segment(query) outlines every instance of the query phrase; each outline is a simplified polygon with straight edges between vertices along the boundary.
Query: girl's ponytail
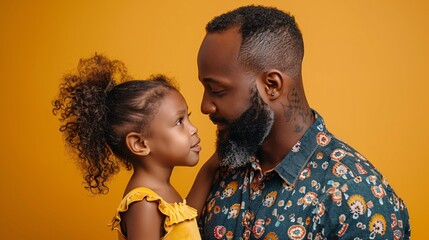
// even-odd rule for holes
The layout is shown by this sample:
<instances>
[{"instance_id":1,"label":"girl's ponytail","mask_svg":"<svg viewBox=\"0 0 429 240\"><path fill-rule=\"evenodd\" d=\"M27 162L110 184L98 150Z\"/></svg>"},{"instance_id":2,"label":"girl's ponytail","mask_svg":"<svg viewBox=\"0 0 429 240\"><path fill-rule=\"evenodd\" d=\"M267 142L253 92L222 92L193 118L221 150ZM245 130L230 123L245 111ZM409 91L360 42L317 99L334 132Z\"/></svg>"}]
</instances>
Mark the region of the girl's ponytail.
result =
<instances>
[{"instance_id":1,"label":"girl's ponytail","mask_svg":"<svg viewBox=\"0 0 429 240\"><path fill-rule=\"evenodd\" d=\"M63 77L58 98L52 102L54 115L59 115L59 119L63 124L59 130L65 134L66 142L77 151L79 158L79 164L83 171L88 190L94 193L107 193L108 189L104 183L112 175L119 171L119 167L118 162L112 159L112 152L108 146L106 133L107 129L107 120L108 108L106 104L107 94L116 86L115 77L119 83L129 79L126 68L122 62L116 60L112 61L103 56L97 54L93 57L88 59L81 59L78 65L77 74L68 74Z\"/></svg>"}]
</instances>

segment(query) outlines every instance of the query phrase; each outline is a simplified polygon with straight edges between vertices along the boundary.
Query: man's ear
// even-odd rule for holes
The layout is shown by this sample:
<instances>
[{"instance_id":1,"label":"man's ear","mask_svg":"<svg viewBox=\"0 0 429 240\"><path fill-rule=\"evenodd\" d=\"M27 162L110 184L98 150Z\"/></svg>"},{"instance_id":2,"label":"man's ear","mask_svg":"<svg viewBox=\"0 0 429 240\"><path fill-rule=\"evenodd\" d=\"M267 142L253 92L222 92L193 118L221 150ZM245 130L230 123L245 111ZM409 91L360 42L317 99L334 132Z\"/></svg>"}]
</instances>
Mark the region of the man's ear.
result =
<instances>
[{"instance_id":1,"label":"man's ear","mask_svg":"<svg viewBox=\"0 0 429 240\"><path fill-rule=\"evenodd\" d=\"M133 132L131 132L126 135L125 141L128 148L133 154L140 156L145 156L149 155L150 151L150 149L144 137L139 133Z\"/></svg>"},{"instance_id":2,"label":"man's ear","mask_svg":"<svg viewBox=\"0 0 429 240\"><path fill-rule=\"evenodd\" d=\"M281 96L282 92L285 82L285 75L280 71L276 69L271 69L264 73L262 80L263 91L264 91L268 99L272 100L277 98Z\"/></svg>"}]
</instances>

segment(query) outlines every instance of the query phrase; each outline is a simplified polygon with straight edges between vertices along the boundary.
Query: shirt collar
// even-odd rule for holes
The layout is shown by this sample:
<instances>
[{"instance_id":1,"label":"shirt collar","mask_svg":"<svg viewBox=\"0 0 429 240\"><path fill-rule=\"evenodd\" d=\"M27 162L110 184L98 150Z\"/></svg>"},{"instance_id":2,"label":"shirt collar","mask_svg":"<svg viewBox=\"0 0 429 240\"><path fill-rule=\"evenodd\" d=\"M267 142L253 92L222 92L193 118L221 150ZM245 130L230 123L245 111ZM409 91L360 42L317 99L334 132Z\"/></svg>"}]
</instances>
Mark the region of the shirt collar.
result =
<instances>
[{"instance_id":1,"label":"shirt collar","mask_svg":"<svg viewBox=\"0 0 429 240\"><path fill-rule=\"evenodd\" d=\"M315 117L315 121L305 133L302 137L294 146L278 165L274 169L286 183L290 186L295 185L298 176L309 160L318 146L316 137L319 132L327 132L323 119L317 112L313 110Z\"/></svg>"}]
</instances>

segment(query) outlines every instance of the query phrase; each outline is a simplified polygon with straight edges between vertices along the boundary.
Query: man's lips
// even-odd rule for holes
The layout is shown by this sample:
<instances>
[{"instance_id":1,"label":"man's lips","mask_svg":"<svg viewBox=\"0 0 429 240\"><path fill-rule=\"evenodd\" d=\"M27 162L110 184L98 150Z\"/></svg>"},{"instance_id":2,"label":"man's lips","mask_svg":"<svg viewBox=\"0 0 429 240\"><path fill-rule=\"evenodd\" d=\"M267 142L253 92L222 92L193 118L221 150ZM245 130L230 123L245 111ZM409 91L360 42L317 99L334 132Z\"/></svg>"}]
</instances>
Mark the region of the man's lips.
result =
<instances>
[{"instance_id":1,"label":"man's lips","mask_svg":"<svg viewBox=\"0 0 429 240\"><path fill-rule=\"evenodd\" d=\"M224 130L225 129L227 125L222 123L215 123L217 126L217 130Z\"/></svg>"},{"instance_id":2,"label":"man's lips","mask_svg":"<svg viewBox=\"0 0 429 240\"><path fill-rule=\"evenodd\" d=\"M211 115L210 114L210 119L213 123L213 124L217 125L217 129L220 130L221 130L225 129L228 123L226 120L215 117Z\"/></svg>"}]
</instances>

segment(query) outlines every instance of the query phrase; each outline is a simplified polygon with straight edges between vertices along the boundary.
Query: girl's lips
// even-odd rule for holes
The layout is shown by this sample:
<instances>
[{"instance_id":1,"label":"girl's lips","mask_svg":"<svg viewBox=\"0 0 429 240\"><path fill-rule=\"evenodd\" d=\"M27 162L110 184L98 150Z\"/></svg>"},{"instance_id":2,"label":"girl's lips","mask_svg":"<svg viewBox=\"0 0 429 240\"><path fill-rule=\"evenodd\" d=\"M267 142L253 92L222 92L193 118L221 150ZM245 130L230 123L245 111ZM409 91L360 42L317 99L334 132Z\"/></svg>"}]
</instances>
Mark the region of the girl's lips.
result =
<instances>
[{"instance_id":1,"label":"girl's lips","mask_svg":"<svg viewBox=\"0 0 429 240\"><path fill-rule=\"evenodd\" d=\"M198 139L198 141L194 144L191 146L191 150L192 149L199 152L200 150L201 152L201 146L199 145L200 141L200 139Z\"/></svg>"},{"instance_id":2,"label":"girl's lips","mask_svg":"<svg viewBox=\"0 0 429 240\"><path fill-rule=\"evenodd\" d=\"M199 145L196 145L192 146L192 148L193 150L198 152L201 151L201 146Z\"/></svg>"}]
</instances>

